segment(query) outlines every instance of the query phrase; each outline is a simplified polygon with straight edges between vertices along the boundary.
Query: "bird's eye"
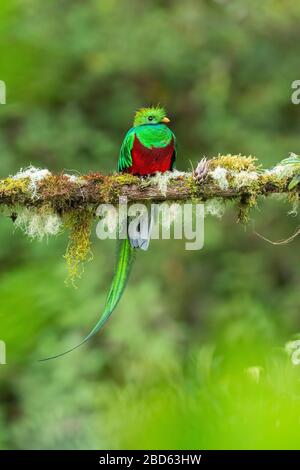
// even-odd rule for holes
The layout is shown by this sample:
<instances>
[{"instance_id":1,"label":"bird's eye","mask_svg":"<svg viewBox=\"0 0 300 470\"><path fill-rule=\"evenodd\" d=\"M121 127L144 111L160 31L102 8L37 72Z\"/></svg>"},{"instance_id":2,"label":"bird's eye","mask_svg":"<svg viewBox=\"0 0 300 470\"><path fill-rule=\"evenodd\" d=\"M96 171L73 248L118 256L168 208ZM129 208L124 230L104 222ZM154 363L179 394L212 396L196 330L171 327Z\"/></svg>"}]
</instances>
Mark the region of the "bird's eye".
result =
<instances>
[{"instance_id":1,"label":"bird's eye","mask_svg":"<svg viewBox=\"0 0 300 470\"><path fill-rule=\"evenodd\" d=\"M153 116L149 116L148 119L148 121L152 121L153 120Z\"/></svg>"}]
</instances>

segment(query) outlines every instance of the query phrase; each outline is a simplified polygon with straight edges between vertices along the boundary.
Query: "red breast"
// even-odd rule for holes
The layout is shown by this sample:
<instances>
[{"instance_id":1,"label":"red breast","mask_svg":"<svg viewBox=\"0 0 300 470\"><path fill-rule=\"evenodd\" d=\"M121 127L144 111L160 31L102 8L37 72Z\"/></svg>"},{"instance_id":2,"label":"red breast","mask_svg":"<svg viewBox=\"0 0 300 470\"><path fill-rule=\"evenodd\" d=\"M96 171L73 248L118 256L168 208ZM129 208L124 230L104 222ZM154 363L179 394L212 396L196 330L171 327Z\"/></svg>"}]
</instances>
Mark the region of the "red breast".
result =
<instances>
[{"instance_id":1,"label":"red breast","mask_svg":"<svg viewBox=\"0 0 300 470\"><path fill-rule=\"evenodd\" d=\"M143 145L135 135L133 146L131 153L132 157L132 166L126 172L137 175L147 175L159 172L163 173L170 170L172 165L172 159L174 151L174 142L173 137L170 143L165 147L158 148L154 147L148 148Z\"/></svg>"}]
</instances>

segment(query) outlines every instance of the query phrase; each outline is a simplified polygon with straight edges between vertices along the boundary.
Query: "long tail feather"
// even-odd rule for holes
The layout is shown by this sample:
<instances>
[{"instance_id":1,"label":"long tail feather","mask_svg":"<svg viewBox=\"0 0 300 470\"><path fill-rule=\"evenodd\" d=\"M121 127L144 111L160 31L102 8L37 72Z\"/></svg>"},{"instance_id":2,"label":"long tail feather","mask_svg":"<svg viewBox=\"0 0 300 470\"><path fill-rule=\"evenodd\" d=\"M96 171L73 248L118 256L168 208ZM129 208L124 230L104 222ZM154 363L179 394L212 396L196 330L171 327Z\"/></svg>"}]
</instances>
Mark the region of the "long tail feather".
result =
<instances>
[{"instance_id":1,"label":"long tail feather","mask_svg":"<svg viewBox=\"0 0 300 470\"><path fill-rule=\"evenodd\" d=\"M117 259L115 271L113 279L106 302L104 310L98 322L92 330L79 344L64 352L51 357L40 360L42 362L61 357L75 350L92 338L104 325L118 304L125 288L130 272L132 264L134 260L134 249L127 237L126 239L117 241Z\"/></svg>"}]
</instances>

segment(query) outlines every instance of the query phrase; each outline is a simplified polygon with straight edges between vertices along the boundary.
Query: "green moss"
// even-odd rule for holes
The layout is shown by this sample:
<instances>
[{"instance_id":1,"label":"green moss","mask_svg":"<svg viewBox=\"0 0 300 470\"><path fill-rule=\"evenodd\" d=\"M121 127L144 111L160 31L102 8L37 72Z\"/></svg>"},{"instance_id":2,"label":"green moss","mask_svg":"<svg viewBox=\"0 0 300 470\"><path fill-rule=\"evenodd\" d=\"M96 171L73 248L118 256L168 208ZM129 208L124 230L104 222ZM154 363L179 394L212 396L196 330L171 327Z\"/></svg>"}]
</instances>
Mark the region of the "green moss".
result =
<instances>
[{"instance_id":1,"label":"green moss","mask_svg":"<svg viewBox=\"0 0 300 470\"><path fill-rule=\"evenodd\" d=\"M258 201L258 197L262 194L262 187L260 179L248 179L246 186L241 188L242 191L246 191L242 195L239 200L238 207L238 222L245 224L249 223L250 212L253 208L257 206Z\"/></svg>"},{"instance_id":2,"label":"green moss","mask_svg":"<svg viewBox=\"0 0 300 470\"><path fill-rule=\"evenodd\" d=\"M113 177L105 177L101 183L100 188L100 194L102 199L106 202L110 202L117 203L123 187L129 185L137 185L141 184L141 180L136 176L126 173L121 174L117 174Z\"/></svg>"},{"instance_id":3,"label":"green moss","mask_svg":"<svg viewBox=\"0 0 300 470\"><path fill-rule=\"evenodd\" d=\"M270 172L265 172L260 175L260 180L261 184L266 186L268 185L273 186L277 190L282 191L286 191L289 178L287 177L279 176L278 174Z\"/></svg>"},{"instance_id":4,"label":"green moss","mask_svg":"<svg viewBox=\"0 0 300 470\"><path fill-rule=\"evenodd\" d=\"M0 180L0 196L3 197L10 197L25 194L28 194L29 178L19 179L15 179L11 177L9 177L2 180Z\"/></svg>"},{"instance_id":5,"label":"green moss","mask_svg":"<svg viewBox=\"0 0 300 470\"><path fill-rule=\"evenodd\" d=\"M41 199L46 201L51 201L51 203L57 210L61 209L62 210L68 208L70 204L70 200L76 195L78 188L78 183L71 181L69 177L65 175L62 174L58 175L52 175L47 177L42 180L39 186L39 195Z\"/></svg>"},{"instance_id":6,"label":"green moss","mask_svg":"<svg viewBox=\"0 0 300 470\"><path fill-rule=\"evenodd\" d=\"M175 180L172 180L171 184L174 189L178 189L184 193L189 195L190 200L195 203L199 202L204 201L213 196L213 192L211 187L204 185L196 179L191 175L189 176L179 177Z\"/></svg>"},{"instance_id":7,"label":"green moss","mask_svg":"<svg viewBox=\"0 0 300 470\"><path fill-rule=\"evenodd\" d=\"M253 193L244 193L240 198L238 204L238 222L242 223L243 224L248 224L250 216L250 213L251 209L257 206L257 194Z\"/></svg>"},{"instance_id":8,"label":"green moss","mask_svg":"<svg viewBox=\"0 0 300 470\"><path fill-rule=\"evenodd\" d=\"M69 241L66 252L64 257L66 261L69 275L69 279L73 282L82 275L83 269L83 264L88 258L92 258L90 235L93 218L93 211L88 209L80 210L78 209L65 213L63 217L64 225L69 231Z\"/></svg>"},{"instance_id":9,"label":"green moss","mask_svg":"<svg viewBox=\"0 0 300 470\"><path fill-rule=\"evenodd\" d=\"M119 174L115 175L114 180L117 184L122 185L120 186L127 185L137 184L141 181L139 177L133 175L128 173L121 173L123 174Z\"/></svg>"},{"instance_id":10,"label":"green moss","mask_svg":"<svg viewBox=\"0 0 300 470\"><path fill-rule=\"evenodd\" d=\"M233 155L230 154L224 155L219 154L218 156L210 160L209 161L209 170L213 170L219 166L228 170L235 171L257 171L258 168L257 163L257 158L252 156Z\"/></svg>"}]
</instances>

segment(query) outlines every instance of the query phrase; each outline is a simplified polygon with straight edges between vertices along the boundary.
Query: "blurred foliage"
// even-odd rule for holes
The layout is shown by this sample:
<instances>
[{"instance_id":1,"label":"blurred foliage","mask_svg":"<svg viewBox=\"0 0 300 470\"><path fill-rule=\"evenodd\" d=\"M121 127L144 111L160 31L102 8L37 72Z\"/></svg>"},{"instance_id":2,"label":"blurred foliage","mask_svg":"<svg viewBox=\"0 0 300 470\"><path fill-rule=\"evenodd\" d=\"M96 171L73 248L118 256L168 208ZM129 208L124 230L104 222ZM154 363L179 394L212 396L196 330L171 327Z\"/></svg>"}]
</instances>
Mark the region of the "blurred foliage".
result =
<instances>
[{"instance_id":1,"label":"blurred foliage","mask_svg":"<svg viewBox=\"0 0 300 470\"><path fill-rule=\"evenodd\" d=\"M299 448L299 424L300 370L283 354L284 343L300 331L299 264L296 256L300 240L284 246L271 247L253 234L252 222L247 229L235 224L236 214L230 210L222 221L207 219L205 248L200 252L185 251L182 241L154 241L149 252L140 253L122 302L102 333L81 349L62 359L43 364L36 360L63 351L83 338L98 317L105 300L114 264L114 242L93 241L94 256L76 290L64 286L65 270L62 257L66 241L63 236L45 243L30 242L14 230L9 218L0 218L0 338L7 342L7 366L0 366L0 448L182 448ZM291 104L291 83L298 77L300 4L291 0L271 0L246 2L242 0L132 1L100 0L43 2L36 0L2 0L0 14L1 53L0 58L0 79L7 81L7 106L0 106L0 177L11 174L30 164L55 170L112 171L116 166L119 146L138 106L160 103L167 107L179 144L178 169L187 169L204 155L211 156L220 152L254 154L268 167L293 152L299 153L300 108ZM291 235L299 220L286 216L289 208L280 202L267 201L252 214L258 231L275 240ZM258 383L251 373L253 367L261 371Z\"/></svg>"}]
</instances>

